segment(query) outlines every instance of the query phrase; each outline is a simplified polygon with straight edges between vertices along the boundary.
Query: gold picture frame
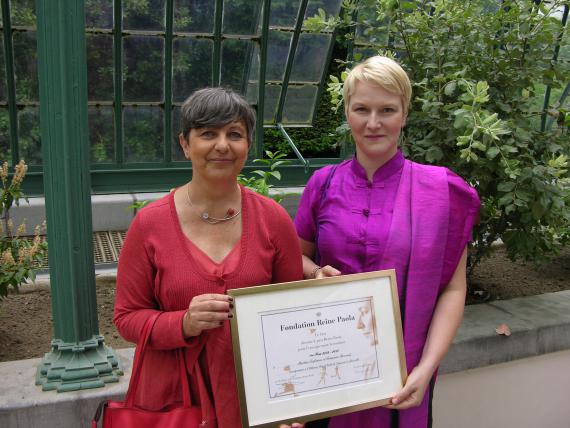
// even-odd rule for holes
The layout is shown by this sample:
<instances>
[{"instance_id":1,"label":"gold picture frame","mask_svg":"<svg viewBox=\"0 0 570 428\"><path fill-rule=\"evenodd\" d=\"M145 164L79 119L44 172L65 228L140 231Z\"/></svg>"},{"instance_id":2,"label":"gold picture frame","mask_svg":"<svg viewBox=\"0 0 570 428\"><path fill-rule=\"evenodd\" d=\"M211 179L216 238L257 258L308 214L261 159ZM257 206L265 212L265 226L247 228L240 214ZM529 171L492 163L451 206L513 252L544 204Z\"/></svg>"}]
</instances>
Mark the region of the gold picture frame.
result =
<instances>
[{"instance_id":1,"label":"gold picture frame","mask_svg":"<svg viewBox=\"0 0 570 428\"><path fill-rule=\"evenodd\" d=\"M405 383L407 374L402 335L402 328L395 270L384 270L365 273L228 290L228 294L234 298L234 316L231 321L232 338L242 422L242 427L275 428L281 423L302 422L343 414L387 404L392 396L400 390Z\"/></svg>"}]
</instances>

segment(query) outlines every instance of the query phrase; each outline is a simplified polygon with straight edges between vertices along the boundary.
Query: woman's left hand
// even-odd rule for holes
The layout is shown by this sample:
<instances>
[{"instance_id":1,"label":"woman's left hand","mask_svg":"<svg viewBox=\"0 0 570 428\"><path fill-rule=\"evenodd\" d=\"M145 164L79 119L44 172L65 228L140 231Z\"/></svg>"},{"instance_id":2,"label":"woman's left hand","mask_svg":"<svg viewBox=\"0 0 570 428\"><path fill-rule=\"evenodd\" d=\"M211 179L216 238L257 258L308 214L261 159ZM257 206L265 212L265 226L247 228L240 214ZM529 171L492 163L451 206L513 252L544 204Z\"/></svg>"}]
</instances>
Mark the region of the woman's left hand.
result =
<instances>
[{"instance_id":1,"label":"woman's left hand","mask_svg":"<svg viewBox=\"0 0 570 428\"><path fill-rule=\"evenodd\" d=\"M292 425L288 425L284 424L280 425L279 428L304 428L305 426L305 424L296 423L292 423Z\"/></svg>"},{"instance_id":2,"label":"woman's left hand","mask_svg":"<svg viewBox=\"0 0 570 428\"><path fill-rule=\"evenodd\" d=\"M401 410L419 406L421 403L428 385L431 379L432 375L429 371L424 369L419 366L416 366L409 375L405 384L401 391L396 394L392 399L390 404L383 406L390 409Z\"/></svg>"}]
</instances>

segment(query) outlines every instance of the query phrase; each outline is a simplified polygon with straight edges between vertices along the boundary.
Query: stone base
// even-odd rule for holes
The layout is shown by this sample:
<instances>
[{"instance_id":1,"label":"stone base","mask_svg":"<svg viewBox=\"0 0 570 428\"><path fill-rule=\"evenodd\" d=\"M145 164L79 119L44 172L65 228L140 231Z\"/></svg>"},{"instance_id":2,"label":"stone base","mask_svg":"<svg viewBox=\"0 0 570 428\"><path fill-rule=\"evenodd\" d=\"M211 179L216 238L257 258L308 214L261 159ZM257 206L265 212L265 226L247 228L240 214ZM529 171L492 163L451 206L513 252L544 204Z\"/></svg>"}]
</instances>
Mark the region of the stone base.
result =
<instances>
[{"instance_id":1,"label":"stone base","mask_svg":"<svg viewBox=\"0 0 570 428\"><path fill-rule=\"evenodd\" d=\"M117 382L123 374L119 361L112 348L105 346L103 336L97 335L83 342L67 343L59 339L52 340L52 351L46 354L36 372L36 385L41 385L43 391L57 390L57 392L62 392L103 387L105 383Z\"/></svg>"}]
</instances>

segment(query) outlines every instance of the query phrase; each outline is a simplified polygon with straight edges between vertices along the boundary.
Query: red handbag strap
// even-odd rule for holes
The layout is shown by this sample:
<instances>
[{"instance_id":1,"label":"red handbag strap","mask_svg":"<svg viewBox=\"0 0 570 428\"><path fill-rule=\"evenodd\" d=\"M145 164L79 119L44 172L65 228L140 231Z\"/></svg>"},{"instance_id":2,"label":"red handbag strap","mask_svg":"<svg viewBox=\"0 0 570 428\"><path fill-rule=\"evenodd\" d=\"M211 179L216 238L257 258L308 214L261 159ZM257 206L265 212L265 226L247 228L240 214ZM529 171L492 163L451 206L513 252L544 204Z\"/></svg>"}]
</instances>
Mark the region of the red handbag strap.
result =
<instances>
[{"instance_id":1,"label":"red handbag strap","mask_svg":"<svg viewBox=\"0 0 570 428\"><path fill-rule=\"evenodd\" d=\"M194 371L196 375L196 379L198 386L199 390L200 404L202 415L203 425L209 421L211 416L215 415L215 413L210 398L202 373L199 362L199 359L197 359L194 367Z\"/></svg>"},{"instance_id":2,"label":"red handbag strap","mask_svg":"<svg viewBox=\"0 0 570 428\"><path fill-rule=\"evenodd\" d=\"M132 372L125 401L125 407L134 407L134 401L139 383L144 356L146 352L152 329L157 319L160 315L160 311L151 315L146 322L143 328L134 356ZM213 408L200 366L198 357L195 362L194 369L199 390L201 411L203 421L209 421L210 415L214 414ZM185 351L183 347L176 350L179 369L179 376L181 383L184 407L190 408L192 404L191 402L190 389L185 359Z\"/></svg>"},{"instance_id":3,"label":"red handbag strap","mask_svg":"<svg viewBox=\"0 0 570 428\"><path fill-rule=\"evenodd\" d=\"M133 364L128 390L126 396L126 405L133 408L134 401L140 378L140 373L142 368L142 364L152 329L161 312L154 312L147 320L143 328L142 332L135 350L135 354Z\"/></svg>"},{"instance_id":4,"label":"red handbag strap","mask_svg":"<svg viewBox=\"0 0 570 428\"><path fill-rule=\"evenodd\" d=\"M177 350L177 358L179 362L179 377L180 377L183 396L183 401L184 407L191 407L191 401L189 384L184 355L184 350L181 348Z\"/></svg>"}]
</instances>

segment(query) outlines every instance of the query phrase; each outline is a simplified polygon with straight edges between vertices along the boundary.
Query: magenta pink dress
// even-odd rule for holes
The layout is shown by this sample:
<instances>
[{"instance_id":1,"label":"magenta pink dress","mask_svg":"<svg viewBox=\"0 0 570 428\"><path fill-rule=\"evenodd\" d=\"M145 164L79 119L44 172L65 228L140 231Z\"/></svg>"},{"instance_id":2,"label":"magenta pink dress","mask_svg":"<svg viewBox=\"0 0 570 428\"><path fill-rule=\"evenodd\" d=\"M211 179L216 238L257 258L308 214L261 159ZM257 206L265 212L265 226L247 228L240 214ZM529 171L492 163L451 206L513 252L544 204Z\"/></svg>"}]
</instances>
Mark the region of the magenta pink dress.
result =
<instances>
[{"instance_id":1,"label":"magenta pink dress","mask_svg":"<svg viewBox=\"0 0 570 428\"><path fill-rule=\"evenodd\" d=\"M331 166L319 170L310 179L301 200L295 221L298 236L314 243L318 224L318 249L321 265L331 264L345 274L392 268L396 270L403 325L407 367L410 372L419 362L436 302L440 292L449 282L456 268L464 248L471 238L472 227L477 217L480 204L476 191L454 173L445 168L418 164L404 159L400 151L375 173L372 182L368 181L364 170L355 158L339 164L321 201L321 197ZM332 418L329 427L336 428L368 427L381 428L391 426L391 411L384 408L377 408ZM423 428L428 426L429 403L432 391L428 391L419 407L399 412L398 418L400 428Z\"/></svg>"}]
</instances>

